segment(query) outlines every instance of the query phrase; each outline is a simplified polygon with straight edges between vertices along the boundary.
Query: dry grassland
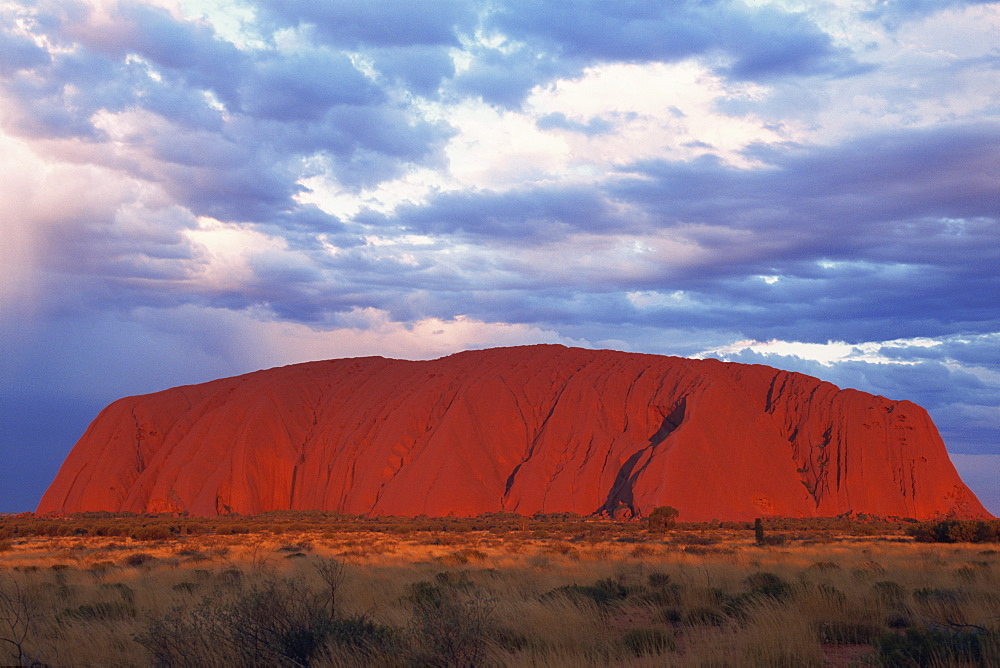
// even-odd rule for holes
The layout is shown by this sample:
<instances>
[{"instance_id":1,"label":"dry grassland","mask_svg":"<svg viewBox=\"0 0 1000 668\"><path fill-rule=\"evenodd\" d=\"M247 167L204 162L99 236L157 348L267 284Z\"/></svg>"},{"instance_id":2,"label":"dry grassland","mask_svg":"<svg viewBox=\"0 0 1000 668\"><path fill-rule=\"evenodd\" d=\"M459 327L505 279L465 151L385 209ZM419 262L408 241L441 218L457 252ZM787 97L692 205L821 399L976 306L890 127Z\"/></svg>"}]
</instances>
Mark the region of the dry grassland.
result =
<instances>
[{"instance_id":1,"label":"dry grassland","mask_svg":"<svg viewBox=\"0 0 1000 668\"><path fill-rule=\"evenodd\" d=\"M528 531L401 532L329 531L271 534L182 536L145 542L126 537L13 537L0 541L0 664L102 665L527 666L697 666L1000 665L1000 555L993 545L916 543L900 535L793 540L779 546L757 546L751 532L716 529L697 532L598 534Z\"/></svg>"}]
</instances>

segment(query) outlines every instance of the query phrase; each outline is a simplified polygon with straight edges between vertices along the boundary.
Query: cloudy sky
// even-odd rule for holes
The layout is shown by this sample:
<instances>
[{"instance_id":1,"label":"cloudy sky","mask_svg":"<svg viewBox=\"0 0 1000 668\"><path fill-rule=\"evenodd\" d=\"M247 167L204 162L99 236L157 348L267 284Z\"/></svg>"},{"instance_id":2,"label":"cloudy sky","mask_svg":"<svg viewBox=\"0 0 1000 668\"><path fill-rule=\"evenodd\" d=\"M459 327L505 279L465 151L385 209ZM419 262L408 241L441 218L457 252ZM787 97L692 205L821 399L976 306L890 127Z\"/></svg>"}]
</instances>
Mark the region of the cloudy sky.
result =
<instances>
[{"instance_id":1,"label":"cloudy sky","mask_svg":"<svg viewBox=\"0 0 1000 668\"><path fill-rule=\"evenodd\" d=\"M300 361L359 355L432 358L462 349L544 342L771 364L925 406L933 416L959 469L994 514L1000 505L1000 3L952 0L691 0L687 2L506 0L0 0L0 511L32 510L67 452L102 406L119 397Z\"/></svg>"}]
</instances>

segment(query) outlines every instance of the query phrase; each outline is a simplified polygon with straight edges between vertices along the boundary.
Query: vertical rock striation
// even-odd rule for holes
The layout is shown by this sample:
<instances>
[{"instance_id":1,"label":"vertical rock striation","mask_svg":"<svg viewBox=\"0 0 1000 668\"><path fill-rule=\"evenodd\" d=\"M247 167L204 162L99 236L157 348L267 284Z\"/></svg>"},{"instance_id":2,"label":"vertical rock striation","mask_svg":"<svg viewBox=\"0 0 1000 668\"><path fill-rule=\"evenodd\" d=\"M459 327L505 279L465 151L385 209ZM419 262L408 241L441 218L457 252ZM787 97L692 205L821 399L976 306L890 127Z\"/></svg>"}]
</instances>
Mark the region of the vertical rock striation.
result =
<instances>
[{"instance_id":1,"label":"vertical rock striation","mask_svg":"<svg viewBox=\"0 0 1000 668\"><path fill-rule=\"evenodd\" d=\"M917 405L836 387L811 377L761 366L550 346L530 346L465 352L429 362L360 358L298 364L116 401L98 416L68 457L39 505L38 512L104 510L146 512L183 511L204 515L229 512L252 513L277 509L324 509L356 514L467 516L496 511L643 514L662 504L679 508L681 520L748 519L762 515L829 516L850 512L906 517L988 517L986 511L959 478L927 413Z\"/></svg>"}]
</instances>

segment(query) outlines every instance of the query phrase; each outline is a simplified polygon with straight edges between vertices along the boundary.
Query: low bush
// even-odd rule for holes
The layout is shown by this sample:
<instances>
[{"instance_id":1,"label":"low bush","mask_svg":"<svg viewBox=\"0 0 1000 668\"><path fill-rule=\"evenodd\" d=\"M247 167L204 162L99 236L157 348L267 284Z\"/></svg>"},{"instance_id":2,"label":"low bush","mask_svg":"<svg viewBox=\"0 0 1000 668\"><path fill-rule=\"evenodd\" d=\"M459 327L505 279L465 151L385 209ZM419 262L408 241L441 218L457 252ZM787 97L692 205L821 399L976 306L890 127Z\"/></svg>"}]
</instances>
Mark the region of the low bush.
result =
<instances>
[{"instance_id":1,"label":"low bush","mask_svg":"<svg viewBox=\"0 0 1000 668\"><path fill-rule=\"evenodd\" d=\"M905 528L905 532L919 542L960 543L960 542L985 543L1000 542L1000 520L964 520L951 519L938 522L929 522L917 523Z\"/></svg>"},{"instance_id":2,"label":"low bush","mask_svg":"<svg viewBox=\"0 0 1000 668\"><path fill-rule=\"evenodd\" d=\"M462 577L451 577L446 573L440 573L433 584L425 581L414 584L409 599L412 605L411 635L415 646L415 663L419 665L438 666L475 666L492 663L487 657L491 647L499 639L509 637L510 633L499 628L494 619L496 602Z\"/></svg>"},{"instance_id":3,"label":"low bush","mask_svg":"<svg viewBox=\"0 0 1000 668\"><path fill-rule=\"evenodd\" d=\"M136 540L147 541L153 541L166 540L172 538L174 534L169 527L161 525L146 526L138 527L132 530L130 537Z\"/></svg>"},{"instance_id":4,"label":"low bush","mask_svg":"<svg viewBox=\"0 0 1000 668\"><path fill-rule=\"evenodd\" d=\"M85 622L100 622L117 621L136 617L135 606L126 601L113 601L111 602L100 602L82 605L72 609L68 608L64 610L62 617Z\"/></svg>"},{"instance_id":5,"label":"low bush","mask_svg":"<svg viewBox=\"0 0 1000 668\"><path fill-rule=\"evenodd\" d=\"M870 644L884 630L879 626L871 622L846 620L820 622L817 626L817 635L821 642L831 644Z\"/></svg>"},{"instance_id":6,"label":"low bush","mask_svg":"<svg viewBox=\"0 0 1000 668\"><path fill-rule=\"evenodd\" d=\"M170 666L209 663L236 665L308 665L333 635L341 639L350 635L351 630L366 628L352 620L344 622L330 616L324 592L315 590L298 578L267 577L259 578L227 595L225 591L215 591L206 595L195 607L177 606L164 615L152 617L135 639L147 648L157 664Z\"/></svg>"},{"instance_id":7,"label":"low bush","mask_svg":"<svg viewBox=\"0 0 1000 668\"><path fill-rule=\"evenodd\" d=\"M1000 663L1000 635L979 629L967 630L950 630L918 627L906 629L902 634L890 632L882 634L876 641L877 658L882 666L916 666L961 665L988 666Z\"/></svg>"},{"instance_id":8,"label":"low bush","mask_svg":"<svg viewBox=\"0 0 1000 668\"><path fill-rule=\"evenodd\" d=\"M769 572L762 571L748 576L744 581L744 585L750 589L749 594L755 596L761 596L778 600L782 600L788 598L793 592L793 587L779 576Z\"/></svg>"},{"instance_id":9,"label":"low bush","mask_svg":"<svg viewBox=\"0 0 1000 668\"><path fill-rule=\"evenodd\" d=\"M156 561L156 557L148 553L142 552L137 552L127 556L123 560L123 565L131 567L137 567L151 563Z\"/></svg>"},{"instance_id":10,"label":"low bush","mask_svg":"<svg viewBox=\"0 0 1000 668\"><path fill-rule=\"evenodd\" d=\"M552 590L543 596L543 599L561 595L573 600L586 600L594 603L601 607L605 607L613 603L622 601L634 594L644 592L644 587L628 586L616 579L607 578L590 585L582 585L576 584L566 585Z\"/></svg>"},{"instance_id":11,"label":"low bush","mask_svg":"<svg viewBox=\"0 0 1000 668\"><path fill-rule=\"evenodd\" d=\"M906 596L906 591L902 585L893 581L878 581L872 585L872 589L878 599L887 604L894 605L898 605L902 603Z\"/></svg>"},{"instance_id":12,"label":"low bush","mask_svg":"<svg viewBox=\"0 0 1000 668\"><path fill-rule=\"evenodd\" d=\"M660 628L645 628L641 627L626 630L618 641L621 647L634 656L639 657L646 655L657 655L676 650L677 645L672 633Z\"/></svg>"}]
</instances>

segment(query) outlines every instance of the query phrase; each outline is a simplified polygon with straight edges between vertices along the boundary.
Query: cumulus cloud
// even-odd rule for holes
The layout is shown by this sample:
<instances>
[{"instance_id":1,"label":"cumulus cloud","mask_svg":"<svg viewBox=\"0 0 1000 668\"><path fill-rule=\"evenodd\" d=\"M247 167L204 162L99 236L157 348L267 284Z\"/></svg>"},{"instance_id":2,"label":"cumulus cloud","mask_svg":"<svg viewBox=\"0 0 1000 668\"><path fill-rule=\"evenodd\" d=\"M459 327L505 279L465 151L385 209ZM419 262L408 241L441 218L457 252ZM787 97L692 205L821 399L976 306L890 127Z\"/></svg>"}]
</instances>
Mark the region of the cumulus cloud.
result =
<instances>
[{"instance_id":1,"label":"cumulus cloud","mask_svg":"<svg viewBox=\"0 0 1000 668\"><path fill-rule=\"evenodd\" d=\"M751 7L739 2L643 4L631 3L612 5L596 1L575 3L572 11L540 0L513 0L495 5L485 16L484 31L501 41L495 46L487 44L466 72L456 78L458 87L481 95L490 101L511 106L521 101L533 87L557 77L571 77L587 66L603 62L672 62L703 55L716 61L720 70L737 79L761 80L784 75L845 75L865 69L850 53L835 46L830 36L802 14L784 11L774 6Z\"/></svg>"},{"instance_id":2,"label":"cumulus cloud","mask_svg":"<svg viewBox=\"0 0 1000 668\"><path fill-rule=\"evenodd\" d=\"M441 45L458 45L458 33L470 30L475 24L476 4L460 0L442 0L431 5L423 5L402 0L386 0L375 5L363 0L333 0L329 2L317 3L306 0L266 0L258 6L270 19L284 25L311 25L330 45L350 49L365 45L386 46Z\"/></svg>"}]
</instances>

